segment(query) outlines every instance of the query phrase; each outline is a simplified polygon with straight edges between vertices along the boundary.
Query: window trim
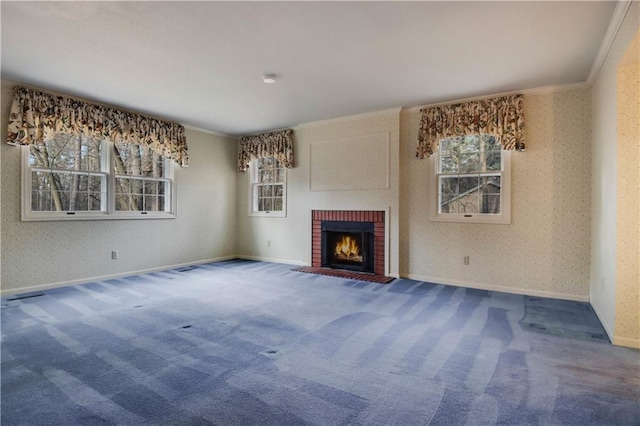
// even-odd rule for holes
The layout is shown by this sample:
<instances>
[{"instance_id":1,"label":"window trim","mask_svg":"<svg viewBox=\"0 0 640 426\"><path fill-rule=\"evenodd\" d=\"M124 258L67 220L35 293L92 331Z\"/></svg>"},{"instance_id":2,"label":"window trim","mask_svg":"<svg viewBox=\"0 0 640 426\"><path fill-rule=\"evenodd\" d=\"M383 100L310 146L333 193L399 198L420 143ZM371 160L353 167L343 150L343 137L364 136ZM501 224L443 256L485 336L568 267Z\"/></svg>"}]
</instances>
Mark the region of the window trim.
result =
<instances>
[{"instance_id":1,"label":"window trim","mask_svg":"<svg viewBox=\"0 0 640 426\"><path fill-rule=\"evenodd\" d=\"M263 185L261 183L257 182L258 170L257 164L258 160L254 159L250 161L248 177L249 175L248 216L253 217L275 217L282 218L287 217L287 168L281 165L281 169L284 173L284 176L282 184L283 188L282 203L283 207L282 211L259 211L254 209L254 188L259 185Z\"/></svg>"},{"instance_id":2,"label":"window trim","mask_svg":"<svg viewBox=\"0 0 640 426\"><path fill-rule=\"evenodd\" d=\"M510 224L511 196L511 151L502 149L501 152L501 158L502 170L487 172L487 174L496 174L500 173L501 178L500 183L501 187L500 214L489 214L477 213L473 214L455 213L439 213L439 175L440 150L429 157L429 189L432 193L431 200L431 208L429 208L429 220L434 222L457 223L498 224Z\"/></svg>"},{"instance_id":3,"label":"window trim","mask_svg":"<svg viewBox=\"0 0 640 426\"><path fill-rule=\"evenodd\" d=\"M32 169L43 169L39 167L32 167L29 163L29 155L30 147L26 145L21 146L21 221L69 221L92 220L116 220L131 219L135 220L156 219L173 219L177 217L177 202L175 172L175 164L168 159L164 159L165 163L166 177L155 179L169 181L168 189L170 196L170 211L155 212L149 211L145 212L139 211L115 211L115 202L116 176L114 164L114 147L112 142L103 139L101 149L102 153L102 171L90 173L106 175L106 211L76 211L72 212L44 211L31 211Z\"/></svg>"}]
</instances>

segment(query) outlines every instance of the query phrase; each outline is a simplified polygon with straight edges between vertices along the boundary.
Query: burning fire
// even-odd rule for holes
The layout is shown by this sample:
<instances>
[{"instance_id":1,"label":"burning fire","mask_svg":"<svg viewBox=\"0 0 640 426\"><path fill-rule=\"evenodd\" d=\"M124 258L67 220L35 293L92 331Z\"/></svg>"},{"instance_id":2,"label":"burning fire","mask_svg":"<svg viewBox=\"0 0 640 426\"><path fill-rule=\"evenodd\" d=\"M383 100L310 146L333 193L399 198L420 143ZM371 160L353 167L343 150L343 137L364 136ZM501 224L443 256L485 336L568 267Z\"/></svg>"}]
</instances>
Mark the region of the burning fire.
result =
<instances>
[{"instance_id":1,"label":"burning fire","mask_svg":"<svg viewBox=\"0 0 640 426\"><path fill-rule=\"evenodd\" d=\"M338 241L336 245L335 250L336 257L349 260L356 261L361 261L362 257L360 255L360 249L357 244L356 239L351 237L347 235L343 235L341 241Z\"/></svg>"}]
</instances>

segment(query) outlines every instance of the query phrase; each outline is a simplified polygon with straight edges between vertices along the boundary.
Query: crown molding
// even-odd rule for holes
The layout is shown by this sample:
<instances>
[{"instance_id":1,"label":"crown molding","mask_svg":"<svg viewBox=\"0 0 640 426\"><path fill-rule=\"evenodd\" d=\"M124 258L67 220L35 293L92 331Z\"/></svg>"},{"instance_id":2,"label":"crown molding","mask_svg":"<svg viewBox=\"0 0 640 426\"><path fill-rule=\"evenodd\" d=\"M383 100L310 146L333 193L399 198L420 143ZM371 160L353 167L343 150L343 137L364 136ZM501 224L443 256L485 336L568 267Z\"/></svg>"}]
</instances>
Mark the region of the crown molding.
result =
<instances>
[{"instance_id":1,"label":"crown molding","mask_svg":"<svg viewBox=\"0 0 640 426\"><path fill-rule=\"evenodd\" d=\"M352 115L339 117L329 119L316 121L303 123L294 126L294 129L303 128L314 127L322 125L326 125L361 119L369 118L377 116L385 115L398 114L402 111L402 107L396 107L388 109Z\"/></svg>"},{"instance_id":2,"label":"crown molding","mask_svg":"<svg viewBox=\"0 0 640 426\"><path fill-rule=\"evenodd\" d=\"M186 129L203 133L231 139L236 139L236 137L228 134L212 130L201 128L194 126L183 124L181 125Z\"/></svg>"},{"instance_id":3,"label":"crown molding","mask_svg":"<svg viewBox=\"0 0 640 426\"><path fill-rule=\"evenodd\" d=\"M553 85L521 90L505 92L469 98L458 99L449 101L402 108L402 113L411 113L418 112L423 109L432 107L449 105L476 101L520 94L527 95L531 95L564 91L587 88L591 85L588 82L584 81L583 82L571 83L559 85Z\"/></svg>"},{"instance_id":4,"label":"crown molding","mask_svg":"<svg viewBox=\"0 0 640 426\"><path fill-rule=\"evenodd\" d=\"M289 127L275 128L277 129L265 130L256 132L234 136L234 137L238 139L241 137L249 137L262 135L264 134L278 132L288 130L292 130L296 128L293 126L287 126Z\"/></svg>"},{"instance_id":5,"label":"crown molding","mask_svg":"<svg viewBox=\"0 0 640 426\"><path fill-rule=\"evenodd\" d=\"M599 73L611 48L628 10L632 3L632 0L623 0L617 2L617 4L602 42L587 79L589 85L593 84Z\"/></svg>"}]
</instances>

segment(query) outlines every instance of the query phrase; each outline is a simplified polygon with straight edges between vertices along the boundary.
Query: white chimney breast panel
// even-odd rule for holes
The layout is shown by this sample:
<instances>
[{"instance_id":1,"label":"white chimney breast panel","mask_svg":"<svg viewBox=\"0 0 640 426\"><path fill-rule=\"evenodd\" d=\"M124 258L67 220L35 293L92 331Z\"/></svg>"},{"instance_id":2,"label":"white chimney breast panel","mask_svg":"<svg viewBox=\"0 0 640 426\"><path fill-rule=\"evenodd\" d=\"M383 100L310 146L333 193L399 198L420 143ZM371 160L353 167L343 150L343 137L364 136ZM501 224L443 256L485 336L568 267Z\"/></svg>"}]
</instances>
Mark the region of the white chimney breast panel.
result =
<instances>
[{"instance_id":1,"label":"white chimney breast panel","mask_svg":"<svg viewBox=\"0 0 640 426\"><path fill-rule=\"evenodd\" d=\"M310 144L310 191L316 191L384 190L389 189L389 133L380 133L369 135L335 140L314 142Z\"/></svg>"}]
</instances>

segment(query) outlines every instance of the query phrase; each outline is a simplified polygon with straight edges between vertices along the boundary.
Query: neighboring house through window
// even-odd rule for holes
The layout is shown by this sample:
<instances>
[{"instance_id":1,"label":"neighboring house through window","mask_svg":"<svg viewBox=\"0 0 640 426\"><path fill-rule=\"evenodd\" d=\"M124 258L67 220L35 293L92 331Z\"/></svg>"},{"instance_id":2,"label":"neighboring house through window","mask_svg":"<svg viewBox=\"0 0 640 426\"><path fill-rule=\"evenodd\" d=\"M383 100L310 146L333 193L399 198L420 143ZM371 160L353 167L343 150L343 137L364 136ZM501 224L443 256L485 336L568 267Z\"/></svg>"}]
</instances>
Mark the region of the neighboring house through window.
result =
<instances>
[{"instance_id":1,"label":"neighboring house through window","mask_svg":"<svg viewBox=\"0 0 640 426\"><path fill-rule=\"evenodd\" d=\"M432 156L432 186L435 195L434 206L431 213L431 219L435 221L458 222L491 223L507 224L510 220L510 152L504 150L494 136L488 135L466 135L468 136L452 137L441 140L437 154Z\"/></svg>"}]
</instances>

